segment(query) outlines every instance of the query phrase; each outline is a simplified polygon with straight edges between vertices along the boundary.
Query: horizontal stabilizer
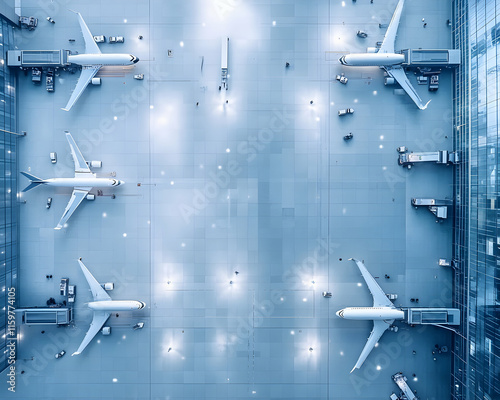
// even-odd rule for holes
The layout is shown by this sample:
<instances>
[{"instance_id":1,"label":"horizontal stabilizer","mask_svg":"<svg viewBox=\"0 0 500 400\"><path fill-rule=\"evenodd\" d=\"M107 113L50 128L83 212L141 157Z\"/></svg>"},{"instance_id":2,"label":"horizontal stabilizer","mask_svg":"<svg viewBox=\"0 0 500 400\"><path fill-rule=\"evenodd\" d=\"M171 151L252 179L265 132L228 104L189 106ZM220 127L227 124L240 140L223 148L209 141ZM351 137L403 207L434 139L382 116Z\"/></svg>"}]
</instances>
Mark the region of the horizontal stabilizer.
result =
<instances>
[{"instance_id":1,"label":"horizontal stabilizer","mask_svg":"<svg viewBox=\"0 0 500 400\"><path fill-rule=\"evenodd\" d=\"M26 192L36 187L41 184L45 183L44 180L35 176L25 172L21 172L21 174L28 178L32 182L21 192Z\"/></svg>"},{"instance_id":2,"label":"horizontal stabilizer","mask_svg":"<svg viewBox=\"0 0 500 400\"><path fill-rule=\"evenodd\" d=\"M44 182L33 182L29 184L26 188L22 190L22 192L26 192L34 188L43 183Z\"/></svg>"}]
</instances>

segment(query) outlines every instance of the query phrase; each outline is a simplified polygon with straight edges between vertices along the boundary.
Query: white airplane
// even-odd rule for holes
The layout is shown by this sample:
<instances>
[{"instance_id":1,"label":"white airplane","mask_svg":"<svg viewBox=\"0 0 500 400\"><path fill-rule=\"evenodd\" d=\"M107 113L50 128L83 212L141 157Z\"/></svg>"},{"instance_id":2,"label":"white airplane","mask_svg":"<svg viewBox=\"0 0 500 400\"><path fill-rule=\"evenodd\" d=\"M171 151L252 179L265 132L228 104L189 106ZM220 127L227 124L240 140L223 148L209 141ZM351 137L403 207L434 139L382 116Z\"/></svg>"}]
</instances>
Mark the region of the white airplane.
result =
<instances>
[{"instance_id":1,"label":"white airplane","mask_svg":"<svg viewBox=\"0 0 500 400\"><path fill-rule=\"evenodd\" d=\"M395 53L395 40L404 3L404 0L400 0L392 18L381 46L377 52L365 53L349 54L342 56L339 60L344 66L377 66L383 68L390 77L394 78L416 104L418 108L422 110L426 109L430 101L424 104L416 91L409 81L403 68L401 65L404 61L404 54Z\"/></svg>"},{"instance_id":2,"label":"white airplane","mask_svg":"<svg viewBox=\"0 0 500 400\"><path fill-rule=\"evenodd\" d=\"M140 58L130 54L102 54L80 13L73 11L77 14L85 43L85 54L68 55L68 62L82 66L82 70L76 86L66 106L63 110L69 111L81 95L92 79L102 66L123 66L136 64Z\"/></svg>"},{"instance_id":3,"label":"white airplane","mask_svg":"<svg viewBox=\"0 0 500 400\"><path fill-rule=\"evenodd\" d=\"M32 181L22 192L26 192L42 184L59 187L73 187L72 196L58 224L54 229L61 229L93 187L114 187L126 183L117 179L107 178L97 178L96 174L92 173L70 133L66 131L66 137L70 147L75 166L75 178L60 178L42 179L25 172L20 172L25 176Z\"/></svg>"},{"instance_id":4,"label":"white airplane","mask_svg":"<svg viewBox=\"0 0 500 400\"><path fill-rule=\"evenodd\" d=\"M342 309L337 311L336 315L344 319L365 320L373 320L374 325L370 335L355 365L351 371L351 373L356 369L360 368L372 350L383 334L392 324L397 319L404 319L404 312L394 306L372 276L368 271L363 263L355 259L351 258L357 265L373 297L373 307L351 307Z\"/></svg>"},{"instance_id":5,"label":"white airplane","mask_svg":"<svg viewBox=\"0 0 500 400\"><path fill-rule=\"evenodd\" d=\"M94 301L87 303L88 307L94 311L93 319L85 336L77 351L72 354L72 356L80 354L87 346L105 323L112 312L121 311L130 311L144 308L146 303L139 301L113 301L110 297L93 276L82 262L82 258L79 258L78 261L91 290Z\"/></svg>"}]
</instances>

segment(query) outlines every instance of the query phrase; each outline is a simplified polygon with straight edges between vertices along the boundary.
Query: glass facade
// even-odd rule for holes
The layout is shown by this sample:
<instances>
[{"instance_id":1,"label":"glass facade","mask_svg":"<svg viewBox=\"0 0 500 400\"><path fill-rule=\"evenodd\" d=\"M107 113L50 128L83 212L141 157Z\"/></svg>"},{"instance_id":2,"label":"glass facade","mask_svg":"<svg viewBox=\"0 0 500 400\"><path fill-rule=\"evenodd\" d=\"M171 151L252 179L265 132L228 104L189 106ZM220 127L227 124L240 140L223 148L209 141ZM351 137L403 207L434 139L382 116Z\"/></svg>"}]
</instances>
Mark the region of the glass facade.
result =
<instances>
[{"instance_id":1,"label":"glass facade","mask_svg":"<svg viewBox=\"0 0 500 400\"><path fill-rule=\"evenodd\" d=\"M7 312L9 288L13 288L17 291L18 252L18 228L19 214L17 198L17 155L16 142L19 136L15 134L16 130L16 96L15 71L11 71L7 66L6 59L7 50L13 48L14 38L14 31L11 24L0 16L0 43L1 49L0 72L0 194L1 198L0 206L0 305L3 311L0 320L0 370L7 368L7 342L8 338L6 334L8 317Z\"/></svg>"},{"instance_id":2,"label":"glass facade","mask_svg":"<svg viewBox=\"0 0 500 400\"><path fill-rule=\"evenodd\" d=\"M490 0L455 0L453 4L454 14L454 47L462 49L462 64L457 72L455 90L455 145L462 155L463 163L457 167L455 175L456 198L454 244L455 289L454 302L462 311L463 320L459 334L455 335L452 393L454 399L500 399L500 328L499 324L500 318L500 271L498 261L500 250L500 212L498 192L499 111L500 103L498 96L500 77L498 66L500 59L500 1Z\"/></svg>"}]
</instances>

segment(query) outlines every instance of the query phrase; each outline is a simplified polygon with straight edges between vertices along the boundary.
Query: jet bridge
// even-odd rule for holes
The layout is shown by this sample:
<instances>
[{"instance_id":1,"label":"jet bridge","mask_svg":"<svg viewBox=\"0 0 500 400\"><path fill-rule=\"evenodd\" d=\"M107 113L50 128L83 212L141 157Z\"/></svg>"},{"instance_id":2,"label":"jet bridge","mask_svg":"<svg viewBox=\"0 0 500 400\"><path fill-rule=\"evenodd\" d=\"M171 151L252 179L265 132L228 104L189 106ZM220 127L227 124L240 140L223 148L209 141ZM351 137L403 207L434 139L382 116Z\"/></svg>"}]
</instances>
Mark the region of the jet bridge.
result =
<instances>
[{"instance_id":1,"label":"jet bridge","mask_svg":"<svg viewBox=\"0 0 500 400\"><path fill-rule=\"evenodd\" d=\"M460 325L460 310L451 308L409 308L404 310L406 323L413 325Z\"/></svg>"},{"instance_id":2,"label":"jet bridge","mask_svg":"<svg viewBox=\"0 0 500 400\"><path fill-rule=\"evenodd\" d=\"M401 394L399 397L395 396L391 396L391 399L395 399L394 398L402 400L414 400L418 399L407 384L407 378L402 374L404 373L400 372L395 374L392 377L393 380L400 389L401 390Z\"/></svg>"},{"instance_id":3,"label":"jet bridge","mask_svg":"<svg viewBox=\"0 0 500 400\"><path fill-rule=\"evenodd\" d=\"M48 67L55 68L67 66L71 64L68 60L69 50L9 50L7 53L7 66L12 67L30 68L35 67Z\"/></svg>"},{"instance_id":4,"label":"jet bridge","mask_svg":"<svg viewBox=\"0 0 500 400\"><path fill-rule=\"evenodd\" d=\"M406 67L454 67L460 65L460 49L405 49L400 52L405 56L405 61L401 64Z\"/></svg>"},{"instance_id":5,"label":"jet bridge","mask_svg":"<svg viewBox=\"0 0 500 400\"><path fill-rule=\"evenodd\" d=\"M447 165L452 164L457 164L459 161L459 157L457 152L449 152L446 150L441 151L429 152L414 152L399 154L398 164L409 169L416 163L425 162L433 162L437 164L443 164Z\"/></svg>"},{"instance_id":6,"label":"jet bridge","mask_svg":"<svg viewBox=\"0 0 500 400\"><path fill-rule=\"evenodd\" d=\"M228 37L224 37L223 39L222 37L221 48L221 84L219 87L219 91L223 88L228 91L227 77L228 79L228 49L229 39Z\"/></svg>"},{"instance_id":7,"label":"jet bridge","mask_svg":"<svg viewBox=\"0 0 500 400\"><path fill-rule=\"evenodd\" d=\"M27 308L17 309L16 313L22 322L23 323L29 325L66 325L70 323L73 319L72 312L72 308L38 308Z\"/></svg>"},{"instance_id":8,"label":"jet bridge","mask_svg":"<svg viewBox=\"0 0 500 400\"><path fill-rule=\"evenodd\" d=\"M441 221L447 218L447 211L449 206L453 204L452 200L446 199L441 200L437 199L426 199L412 198L411 201L412 206L416 208L420 206L427 206L430 211L438 218L438 221Z\"/></svg>"}]
</instances>

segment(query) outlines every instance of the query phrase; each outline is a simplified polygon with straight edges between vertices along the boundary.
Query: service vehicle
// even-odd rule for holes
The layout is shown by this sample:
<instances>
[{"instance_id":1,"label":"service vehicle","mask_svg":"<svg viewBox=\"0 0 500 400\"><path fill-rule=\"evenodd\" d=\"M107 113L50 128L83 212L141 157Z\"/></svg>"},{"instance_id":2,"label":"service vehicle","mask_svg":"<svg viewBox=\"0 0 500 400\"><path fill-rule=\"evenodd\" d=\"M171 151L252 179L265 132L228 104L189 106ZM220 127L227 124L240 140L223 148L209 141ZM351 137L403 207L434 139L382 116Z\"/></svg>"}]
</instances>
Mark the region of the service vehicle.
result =
<instances>
[{"instance_id":1,"label":"service vehicle","mask_svg":"<svg viewBox=\"0 0 500 400\"><path fill-rule=\"evenodd\" d=\"M76 286L74 285L68 285L68 301L69 303L73 303L75 302L76 292Z\"/></svg>"},{"instance_id":2,"label":"service vehicle","mask_svg":"<svg viewBox=\"0 0 500 400\"><path fill-rule=\"evenodd\" d=\"M69 278L62 278L60 284L60 295L62 296L66 296L67 292L67 289Z\"/></svg>"},{"instance_id":3,"label":"service vehicle","mask_svg":"<svg viewBox=\"0 0 500 400\"><path fill-rule=\"evenodd\" d=\"M348 109L343 109L338 111L338 115L341 116L347 115L348 114L352 114L354 113L354 109L352 108L346 108Z\"/></svg>"},{"instance_id":4,"label":"service vehicle","mask_svg":"<svg viewBox=\"0 0 500 400\"><path fill-rule=\"evenodd\" d=\"M37 27L38 21L38 19L32 16L30 17L20 16L19 18L19 22L22 28L26 28L31 31L32 30L33 30Z\"/></svg>"},{"instance_id":5,"label":"service vehicle","mask_svg":"<svg viewBox=\"0 0 500 400\"><path fill-rule=\"evenodd\" d=\"M54 90L54 71L50 69L47 71L46 80L46 90L49 92L53 92Z\"/></svg>"},{"instance_id":6,"label":"service vehicle","mask_svg":"<svg viewBox=\"0 0 500 400\"><path fill-rule=\"evenodd\" d=\"M122 36L110 36L108 40L109 43L124 43L124 37Z\"/></svg>"},{"instance_id":7,"label":"service vehicle","mask_svg":"<svg viewBox=\"0 0 500 400\"><path fill-rule=\"evenodd\" d=\"M338 75L336 75L336 81L337 79L340 83L344 84L347 84L348 80L347 76L346 78L343 72L342 74Z\"/></svg>"},{"instance_id":8,"label":"service vehicle","mask_svg":"<svg viewBox=\"0 0 500 400\"><path fill-rule=\"evenodd\" d=\"M42 70L39 68L33 68L32 71L32 81L34 84L38 84L41 83L42 75Z\"/></svg>"},{"instance_id":9,"label":"service vehicle","mask_svg":"<svg viewBox=\"0 0 500 400\"><path fill-rule=\"evenodd\" d=\"M60 352L55 354L55 358L58 359L62 357L67 353L65 352L67 351L63 350Z\"/></svg>"}]
</instances>

